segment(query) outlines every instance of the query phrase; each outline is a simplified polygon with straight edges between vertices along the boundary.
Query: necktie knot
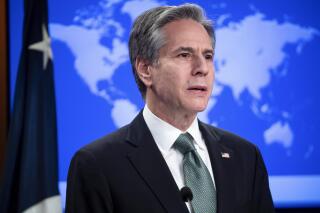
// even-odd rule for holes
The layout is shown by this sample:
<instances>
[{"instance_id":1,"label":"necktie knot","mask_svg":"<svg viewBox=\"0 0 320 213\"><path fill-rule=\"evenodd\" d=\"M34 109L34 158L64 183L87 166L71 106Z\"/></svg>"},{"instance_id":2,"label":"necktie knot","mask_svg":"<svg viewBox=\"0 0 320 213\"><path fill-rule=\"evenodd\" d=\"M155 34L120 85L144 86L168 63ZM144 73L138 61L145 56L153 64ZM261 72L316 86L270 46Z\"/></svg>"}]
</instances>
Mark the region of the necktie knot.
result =
<instances>
[{"instance_id":1,"label":"necktie knot","mask_svg":"<svg viewBox=\"0 0 320 213\"><path fill-rule=\"evenodd\" d=\"M185 154L189 152L194 151L195 149L193 142L194 139L193 138L187 131L186 133L180 134L178 138L176 140L173 146L173 147L179 151L183 154Z\"/></svg>"}]
</instances>

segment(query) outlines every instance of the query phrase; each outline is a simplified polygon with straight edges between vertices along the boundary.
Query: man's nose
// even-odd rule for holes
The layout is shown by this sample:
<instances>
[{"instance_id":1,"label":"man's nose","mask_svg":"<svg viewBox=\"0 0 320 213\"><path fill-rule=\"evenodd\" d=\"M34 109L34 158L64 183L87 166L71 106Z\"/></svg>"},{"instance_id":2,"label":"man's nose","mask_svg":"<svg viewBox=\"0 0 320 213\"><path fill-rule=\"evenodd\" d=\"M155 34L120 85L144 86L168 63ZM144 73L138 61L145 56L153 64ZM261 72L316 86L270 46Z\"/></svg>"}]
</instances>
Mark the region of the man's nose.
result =
<instances>
[{"instance_id":1,"label":"man's nose","mask_svg":"<svg viewBox=\"0 0 320 213\"><path fill-rule=\"evenodd\" d=\"M198 75L203 76L207 75L209 71L208 62L204 55L199 55L194 57L193 64L192 75Z\"/></svg>"}]
</instances>

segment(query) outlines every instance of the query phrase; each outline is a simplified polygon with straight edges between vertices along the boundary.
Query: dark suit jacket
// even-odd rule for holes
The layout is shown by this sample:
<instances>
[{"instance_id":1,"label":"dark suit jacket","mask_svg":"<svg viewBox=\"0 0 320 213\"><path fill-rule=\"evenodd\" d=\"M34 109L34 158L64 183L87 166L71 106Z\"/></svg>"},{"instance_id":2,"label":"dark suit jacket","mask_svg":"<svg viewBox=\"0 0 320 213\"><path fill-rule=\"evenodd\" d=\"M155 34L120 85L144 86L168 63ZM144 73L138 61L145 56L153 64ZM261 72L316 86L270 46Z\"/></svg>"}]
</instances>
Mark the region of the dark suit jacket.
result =
<instances>
[{"instance_id":1,"label":"dark suit jacket","mask_svg":"<svg viewBox=\"0 0 320 213\"><path fill-rule=\"evenodd\" d=\"M70 213L92 212L97 213L101 212L108 213L188 213L188 209L181 198L180 192L169 169L156 144L143 118L142 112L130 124L107 136L86 146L77 152L73 158L69 169L67 189L66 211ZM269 213L274 212L273 204L269 188L267 171L257 147L235 135L213 127L200 122L199 127L208 148L216 185L218 213ZM230 158L222 158L222 153L229 153Z\"/></svg>"}]
</instances>

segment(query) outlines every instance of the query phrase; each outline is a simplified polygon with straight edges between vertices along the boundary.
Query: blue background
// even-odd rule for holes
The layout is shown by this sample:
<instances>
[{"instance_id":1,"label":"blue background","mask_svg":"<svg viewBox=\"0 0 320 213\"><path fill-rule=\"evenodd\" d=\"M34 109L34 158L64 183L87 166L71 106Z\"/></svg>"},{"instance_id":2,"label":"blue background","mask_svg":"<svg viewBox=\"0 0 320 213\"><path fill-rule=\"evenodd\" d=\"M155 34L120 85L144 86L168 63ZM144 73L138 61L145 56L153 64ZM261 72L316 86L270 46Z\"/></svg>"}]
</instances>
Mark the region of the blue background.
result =
<instances>
[{"instance_id":1,"label":"blue background","mask_svg":"<svg viewBox=\"0 0 320 213\"><path fill-rule=\"evenodd\" d=\"M242 93L240 98L242 103L240 106L233 98L231 89L226 88L218 98L218 104L210 111L209 116L216 119L220 127L236 133L258 145L264 157L269 173L272 177L300 176L307 177L320 177L320 144L317 138L320 125L318 111L320 106L319 97L320 64L319 60L320 50L320 36L315 36L312 40L305 43L301 54L297 54L294 46L286 45L284 50L290 57L284 66L289 71L285 78L281 78L276 75L271 75L272 84L261 91L265 101L274 105L277 110L285 109L294 115L290 120L291 127L294 133L294 140L289 152L279 144L266 145L261 133L274 121L279 120L279 116L269 117L262 121L253 115L249 107L252 99L248 92ZM83 80L76 72L74 66L74 56L63 42L53 42L54 65L58 120L59 158L59 169L60 181L65 182L67 175L67 171L71 158L75 151L84 145L104 135L113 131L117 128L110 117L111 108L102 98L92 94ZM284 22L289 18L290 22L303 26L310 26L320 31L320 1L282 1L234 1L228 0L221 2L227 6L219 8L210 8L209 18L216 20L220 16L224 14L232 14L232 21L236 22L253 13L252 6L265 15L267 20L276 19L279 23ZM10 0L10 96L13 97L16 74L21 47L23 8L22 0ZM93 4L90 0L73 1L49 0L49 23L60 23L66 25L76 24L73 21L76 11L80 8L86 8ZM119 67L113 77L113 82L123 91L131 91L126 93L125 98L133 102L140 110L144 104L137 89L131 73L131 65L127 61ZM276 192L284 191L280 188L271 187L277 206L320 206L320 194L316 200L295 201L293 197L288 200L277 200ZM130 29L131 22L128 22L129 16L113 16L125 29ZM107 90L109 86L108 82L102 80L97 86L102 90ZM307 147L311 144L313 145L313 151L309 158L304 158ZM211 1L193 1L204 7L208 8ZM106 46L110 46L110 40L102 38L101 43ZM317 182L309 188L319 189L320 182ZM112 98L124 98L120 95L112 94ZM128 38L128 30L126 30L124 38ZM116 5L116 11L121 6ZM274 186L281 187L281 185L274 184ZM315 178L316 182L319 178Z\"/></svg>"}]
</instances>

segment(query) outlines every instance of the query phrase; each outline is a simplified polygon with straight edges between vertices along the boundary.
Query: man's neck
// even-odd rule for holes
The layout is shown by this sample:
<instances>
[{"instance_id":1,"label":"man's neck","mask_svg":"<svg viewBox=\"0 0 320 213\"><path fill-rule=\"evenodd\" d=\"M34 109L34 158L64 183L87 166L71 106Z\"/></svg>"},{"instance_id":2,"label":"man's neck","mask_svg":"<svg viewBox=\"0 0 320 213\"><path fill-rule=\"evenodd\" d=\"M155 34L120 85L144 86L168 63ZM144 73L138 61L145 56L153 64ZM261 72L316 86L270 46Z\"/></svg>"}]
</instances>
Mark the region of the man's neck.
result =
<instances>
[{"instance_id":1,"label":"man's neck","mask_svg":"<svg viewBox=\"0 0 320 213\"><path fill-rule=\"evenodd\" d=\"M196 116L196 113L190 113L184 112L178 109L174 110L163 109L160 107L159 106L155 107L151 104L146 103L150 111L159 118L173 126L179 129L184 132L185 131L190 127Z\"/></svg>"}]
</instances>

